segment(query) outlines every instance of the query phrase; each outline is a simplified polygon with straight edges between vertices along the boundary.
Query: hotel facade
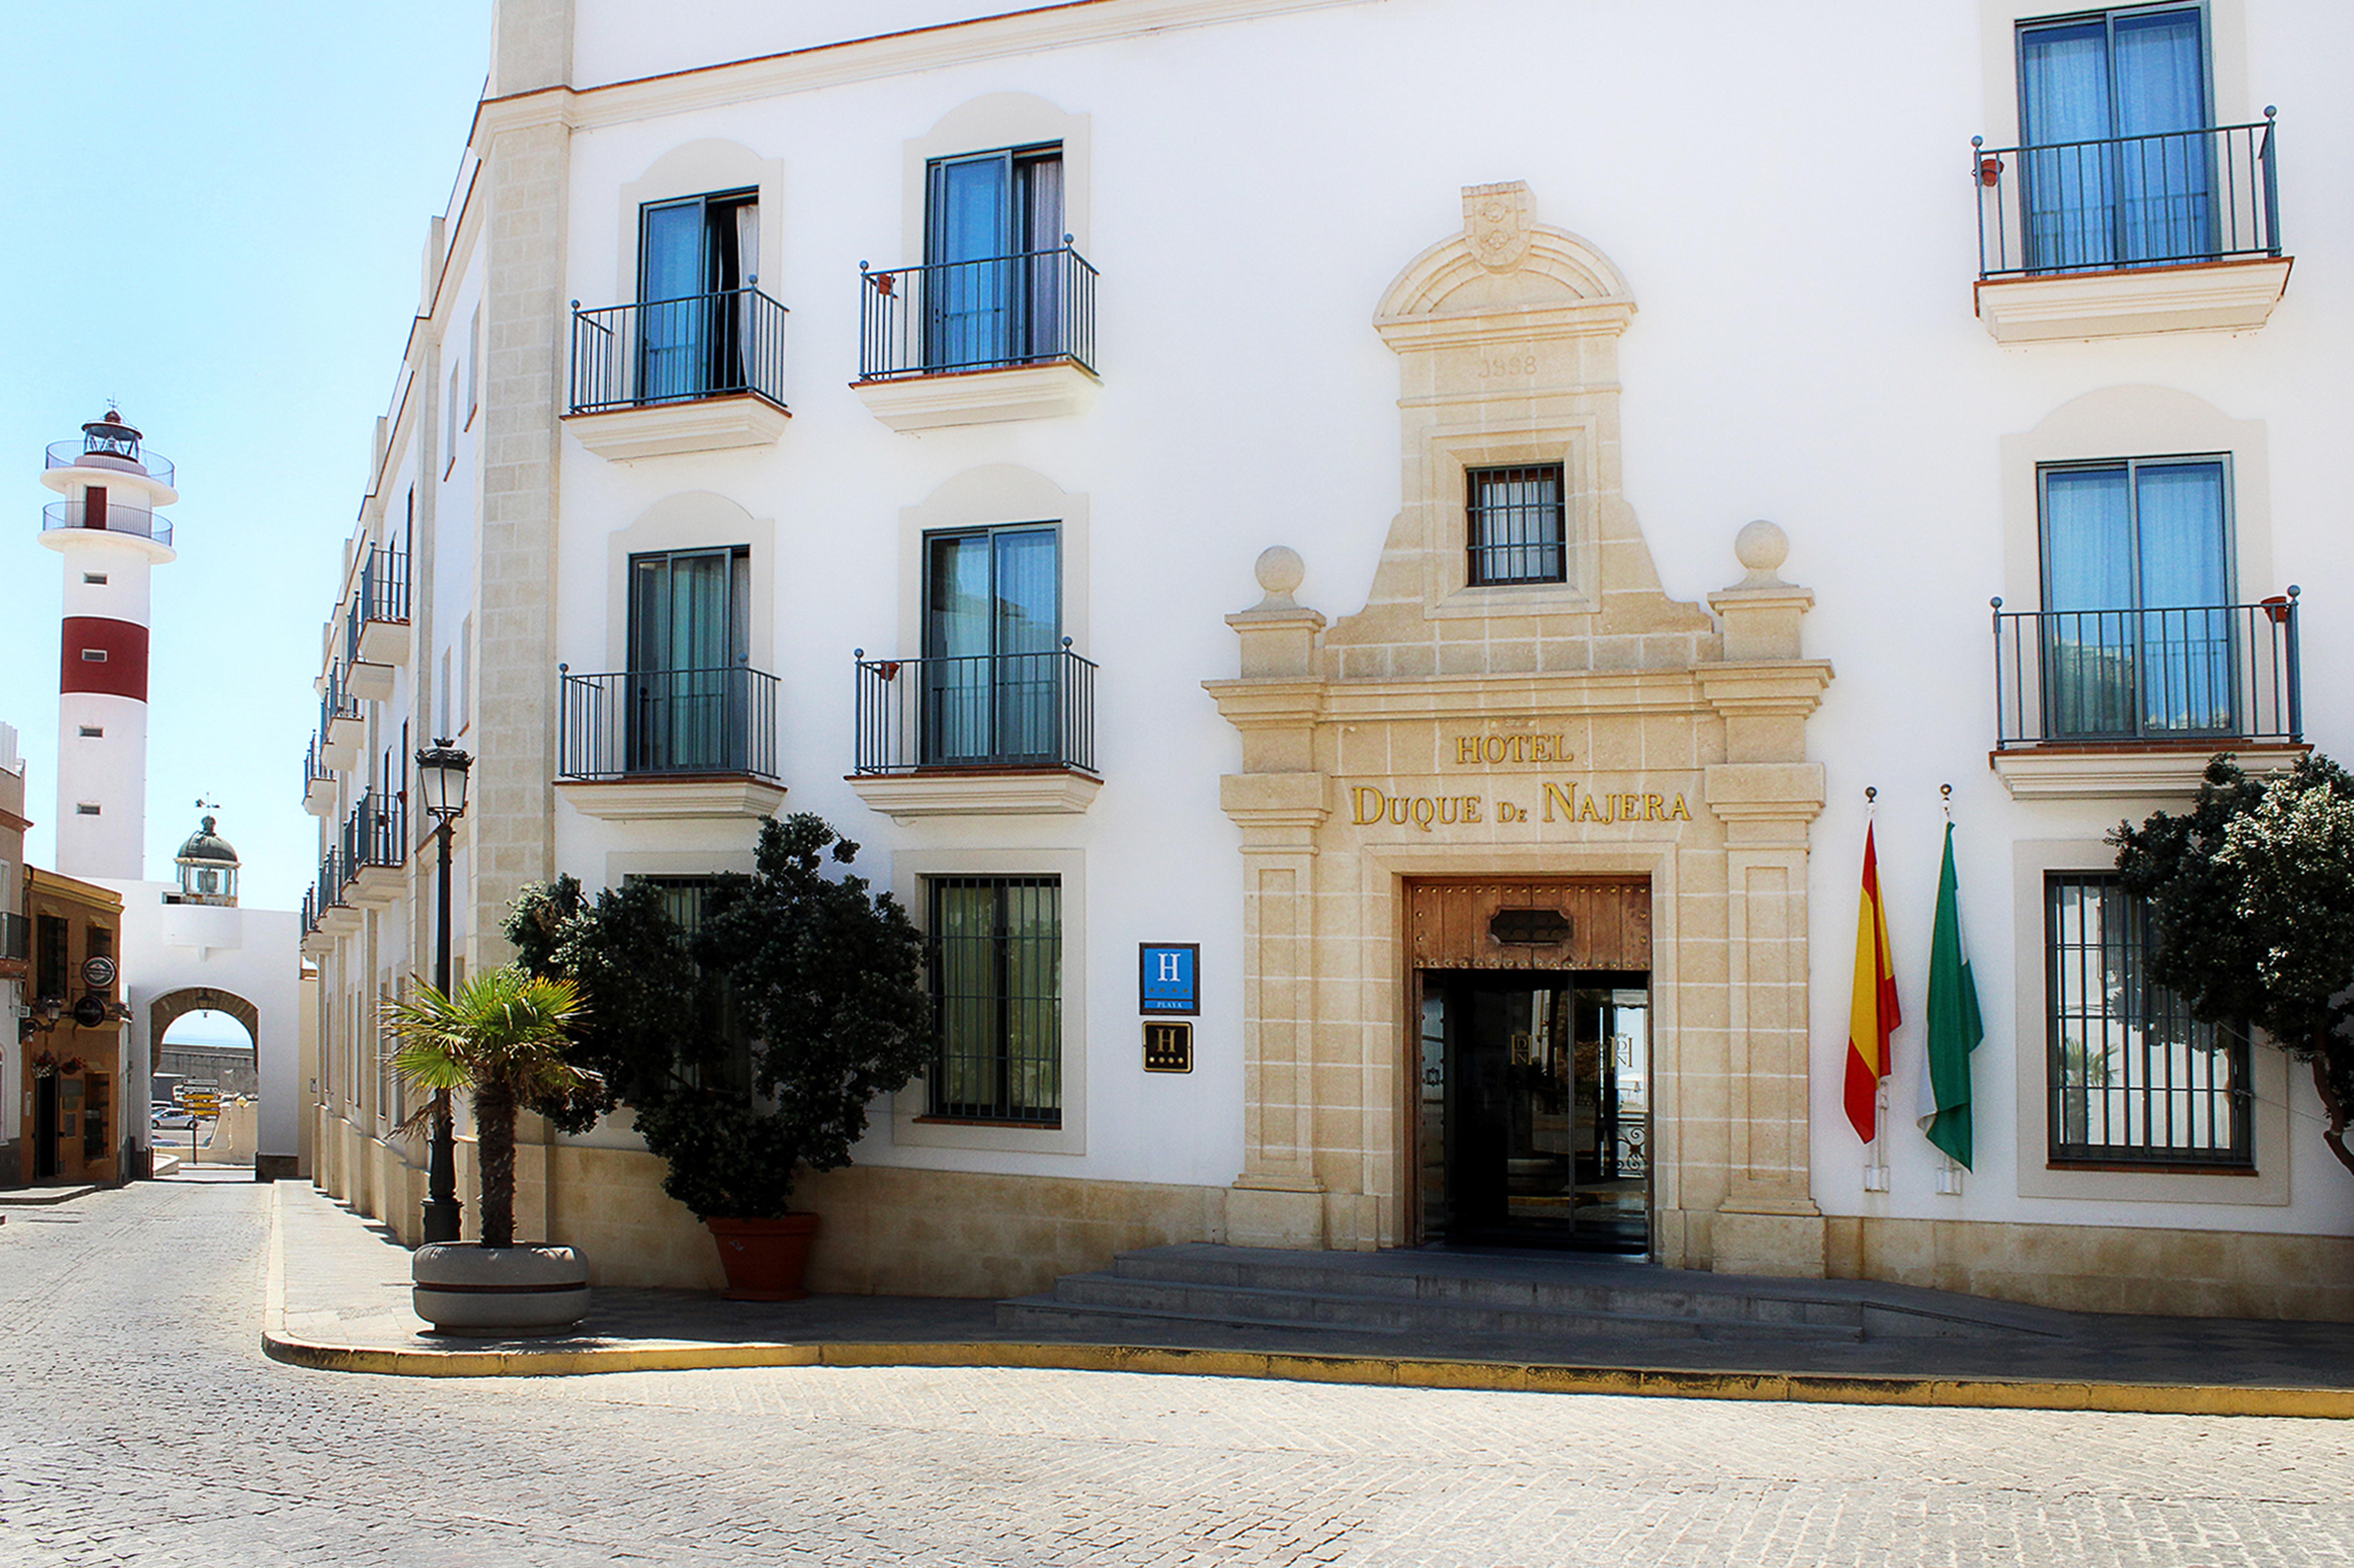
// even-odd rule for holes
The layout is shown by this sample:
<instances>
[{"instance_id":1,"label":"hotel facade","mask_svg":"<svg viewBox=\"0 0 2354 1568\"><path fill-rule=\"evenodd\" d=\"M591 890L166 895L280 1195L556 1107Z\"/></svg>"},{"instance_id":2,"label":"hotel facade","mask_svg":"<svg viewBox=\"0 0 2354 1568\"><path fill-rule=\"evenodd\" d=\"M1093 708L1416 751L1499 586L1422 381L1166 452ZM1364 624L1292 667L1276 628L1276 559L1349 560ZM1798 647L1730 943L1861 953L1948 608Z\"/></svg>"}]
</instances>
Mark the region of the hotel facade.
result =
<instances>
[{"instance_id":1,"label":"hotel facade","mask_svg":"<svg viewBox=\"0 0 2354 1568\"><path fill-rule=\"evenodd\" d=\"M855 1164L797 1190L824 1221L811 1282L826 1289L1008 1296L1161 1241L1362 1250L1448 1243L1599 1248L1674 1267L1893 1280L2088 1309L2354 1318L2354 1180L2327 1152L2315 1089L2276 1048L2197 1026L2139 974L2147 923L2113 878L2112 827L2187 801L2214 752L2262 768L2354 745L2340 482L2354 228L2339 188L2354 143L2331 66L2354 48L2354 16L2316 0L2220 0L2069 11L2046 0L1661 9L1556 0L1106 0L998 11L950 0L646 9L612 0L501 0L488 86L441 217L322 644L319 729L303 772L323 848L303 945L319 965L316 1168L326 1188L415 1237L425 1172L375 1012L431 965L438 849L409 788L415 751L447 736L476 759L451 843L457 972L504 961L503 914L529 882L657 880L684 920L779 812L822 813L933 938L942 1038L932 1071L876 1108ZM1841 1110L1858 880L1872 825L1903 1009L1919 1020L1946 822L1985 1036L1972 1058L1973 1159L1953 1166L1914 1124L1923 1030L1906 1022L1872 1144ZM580 1137L526 1131L520 1228L581 1247L605 1283L714 1285L718 1255L620 1117Z\"/></svg>"}]
</instances>

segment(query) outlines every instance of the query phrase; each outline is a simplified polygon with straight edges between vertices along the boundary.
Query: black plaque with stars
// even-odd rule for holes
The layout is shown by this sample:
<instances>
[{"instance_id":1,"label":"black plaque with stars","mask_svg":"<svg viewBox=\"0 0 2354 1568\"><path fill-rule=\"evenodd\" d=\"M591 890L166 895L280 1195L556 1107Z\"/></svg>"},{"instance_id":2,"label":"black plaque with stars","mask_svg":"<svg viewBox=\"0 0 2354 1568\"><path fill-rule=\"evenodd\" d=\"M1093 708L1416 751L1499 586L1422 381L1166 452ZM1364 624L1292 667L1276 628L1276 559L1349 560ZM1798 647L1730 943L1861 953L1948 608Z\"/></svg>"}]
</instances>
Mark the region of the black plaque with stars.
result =
<instances>
[{"instance_id":1,"label":"black plaque with stars","mask_svg":"<svg viewBox=\"0 0 2354 1568\"><path fill-rule=\"evenodd\" d=\"M1186 1022L1162 1022L1148 1021L1144 1022L1143 1066L1148 1073L1190 1073L1193 1068L1193 1025Z\"/></svg>"}]
</instances>

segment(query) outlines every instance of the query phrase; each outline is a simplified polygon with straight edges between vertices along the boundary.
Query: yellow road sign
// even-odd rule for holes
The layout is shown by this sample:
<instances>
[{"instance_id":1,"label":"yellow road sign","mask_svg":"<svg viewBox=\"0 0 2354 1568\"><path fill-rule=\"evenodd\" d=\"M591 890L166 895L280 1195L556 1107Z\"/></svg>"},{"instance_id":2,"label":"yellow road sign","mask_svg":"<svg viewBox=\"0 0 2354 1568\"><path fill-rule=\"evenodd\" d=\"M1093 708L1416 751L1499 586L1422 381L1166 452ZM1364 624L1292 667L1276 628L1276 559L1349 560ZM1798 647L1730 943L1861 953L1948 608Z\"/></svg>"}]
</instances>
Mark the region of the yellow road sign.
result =
<instances>
[{"instance_id":1,"label":"yellow road sign","mask_svg":"<svg viewBox=\"0 0 2354 1568\"><path fill-rule=\"evenodd\" d=\"M186 1097L185 1103L187 1110L199 1117L217 1117L219 1109L219 1098L217 1094L206 1093L190 1093Z\"/></svg>"}]
</instances>

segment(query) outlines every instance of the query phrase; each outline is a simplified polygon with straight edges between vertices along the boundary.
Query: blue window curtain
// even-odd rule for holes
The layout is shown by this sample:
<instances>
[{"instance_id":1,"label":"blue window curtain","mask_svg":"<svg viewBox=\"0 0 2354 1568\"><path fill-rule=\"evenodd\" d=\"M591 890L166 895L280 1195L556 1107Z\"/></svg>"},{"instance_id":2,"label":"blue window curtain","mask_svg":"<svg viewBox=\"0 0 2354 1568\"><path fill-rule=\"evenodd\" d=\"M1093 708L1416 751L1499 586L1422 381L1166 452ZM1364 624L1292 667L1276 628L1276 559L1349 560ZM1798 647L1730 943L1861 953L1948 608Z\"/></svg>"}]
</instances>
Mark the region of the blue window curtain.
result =
<instances>
[{"instance_id":1,"label":"blue window curtain","mask_svg":"<svg viewBox=\"0 0 2354 1568\"><path fill-rule=\"evenodd\" d=\"M647 402L695 396L702 351L702 313L696 308L695 297L703 293L705 270L704 204L698 199L648 208L644 211L641 288L641 344L640 397Z\"/></svg>"},{"instance_id":2,"label":"blue window curtain","mask_svg":"<svg viewBox=\"0 0 2354 1568\"><path fill-rule=\"evenodd\" d=\"M745 386L744 345L749 302L725 298L744 286L757 265L758 203L754 195L737 192L648 206L642 212L638 399L649 402L703 397Z\"/></svg>"},{"instance_id":3,"label":"blue window curtain","mask_svg":"<svg viewBox=\"0 0 2354 1568\"><path fill-rule=\"evenodd\" d=\"M2020 29L2020 59L2027 238L2030 267L2046 270L2089 269L2200 258L2215 249L2214 169L2211 138L2202 13L2194 6L2125 12Z\"/></svg>"},{"instance_id":4,"label":"blue window curtain","mask_svg":"<svg viewBox=\"0 0 2354 1568\"><path fill-rule=\"evenodd\" d=\"M2223 463L2203 460L2135 462L2046 471L2041 476L2044 560L2043 674L2046 734L2058 738L2232 733L2238 659L2229 604L2232 594Z\"/></svg>"},{"instance_id":5,"label":"blue window curtain","mask_svg":"<svg viewBox=\"0 0 2354 1568\"><path fill-rule=\"evenodd\" d=\"M936 161L930 165L928 187L926 361L928 369L954 369L1017 363L1061 352L1064 284L1056 258L1045 253L1062 245L1063 181L1058 148L997 152Z\"/></svg>"},{"instance_id":6,"label":"blue window curtain","mask_svg":"<svg viewBox=\"0 0 2354 1568\"><path fill-rule=\"evenodd\" d=\"M931 537L927 575L924 761L935 766L992 762L1042 765L1060 760L1063 668L1060 645L1059 535L1053 526L1025 526Z\"/></svg>"}]
</instances>

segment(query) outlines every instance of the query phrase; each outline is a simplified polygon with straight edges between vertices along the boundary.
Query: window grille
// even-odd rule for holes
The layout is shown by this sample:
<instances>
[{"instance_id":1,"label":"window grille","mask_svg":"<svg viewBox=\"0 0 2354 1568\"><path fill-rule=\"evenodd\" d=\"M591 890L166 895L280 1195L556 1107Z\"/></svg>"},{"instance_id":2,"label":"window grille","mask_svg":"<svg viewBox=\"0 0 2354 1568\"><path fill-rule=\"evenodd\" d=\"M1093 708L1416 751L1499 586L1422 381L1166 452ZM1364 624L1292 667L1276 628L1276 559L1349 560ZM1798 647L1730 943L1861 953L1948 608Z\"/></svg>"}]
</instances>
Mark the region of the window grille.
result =
<instances>
[{"instance_id":1,"label":"window grille","mask_svg":"<svg viewBox=\"0 0 2354 1568\"><path fill-rule=\"evenodd\" d=\"M929 1112L942 1118L1053 1127L1061 1126L1061 948L1059 877L943 877L929 880L934 991L938 1012L938 1056L930 1077Z\"/></svg>"},{"instance_id":2,"label":"window grille","mask_svg":"<svg viewBox=\"0 0 2354 1568\"><path fill-rule=\"evenodd\" d=\"M2052 1161L2240 1167L2253 1163L2246 1032L2194 1022L2183 997L2151 981L2146 969L2153 928L2147 905L2131 896L2114 874L2052 876L2047 880L2047 1012L2049 1022L2050 1152Z\"/></svg>"},{"instance_id":3,"label":"window grille","mask_svg":"<svg viewBox=\"0 0 2354 1568\"><path fill-rule=\"evenodd\" d=\"M1471 586L1565 582L1565 531L1564 471L1560 464L1470 470L1466 475Z\"/></svg>"},{"instance_id":4,"label":"window grille","mask_svg":"<svg viewBox=\"0 0 2354 1568\"><path fill-rule=\"evenodd\" d=\"M715 976L705 1001L716 1014L709 1020L723 1040L724 1056L713 1064L684 1062L678 1066L681 1078L698 1087L747 1089L751 1083L750 1031L736 995L732 976L723 971ZM742 877L677 875L631 875L627 882L647 884L656 891L665 916L679 927L691 946L699 936L718 893L731 882L741 883Z\"/></svg>"}]
</instances>

